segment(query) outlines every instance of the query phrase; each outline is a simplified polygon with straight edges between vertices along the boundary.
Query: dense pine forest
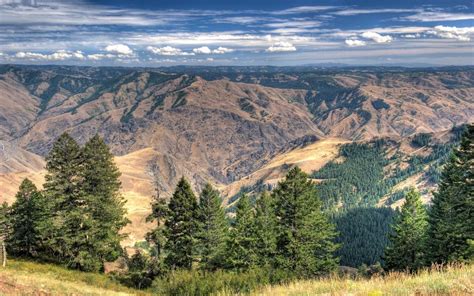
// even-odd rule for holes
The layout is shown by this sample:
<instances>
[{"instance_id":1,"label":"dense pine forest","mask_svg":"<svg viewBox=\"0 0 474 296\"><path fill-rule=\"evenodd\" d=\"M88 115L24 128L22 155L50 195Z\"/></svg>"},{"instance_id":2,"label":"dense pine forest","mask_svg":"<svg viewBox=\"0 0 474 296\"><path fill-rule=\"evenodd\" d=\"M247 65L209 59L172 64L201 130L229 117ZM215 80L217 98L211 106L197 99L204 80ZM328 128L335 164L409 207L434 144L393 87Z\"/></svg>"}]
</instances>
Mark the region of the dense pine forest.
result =
<instances>
[{"instance_id":1,"label":"dense pine forest","mask_svg":"<svg viewBox=\"0 0 474 296\"><path fill-rule=\"evenodd\" d=\"M474 255L474 183L474 125L468 125L455 147L433 145L432 154L421 158L411 158L409 167L386 176L384 166L392 159L386 158L383 141L361 144L347 144L340 150L345 162L331 162L310 177L327 180L317 184L298 167L291 168L284 179L271 191L264 191L255 198L242 194L232 214L226 214L219 191L208 183L197 195L184 177L179 181L171 198L166 201L158 192L152 199L152 210L147 219L155 226L131 255L119 245L126 235L121 231L128 222L123 198L120 194L119 172L108 147L99 136L92 137L82 148L68 133L59 137L47 157L45 185L41 191L27 178L21 184L14 203L0 207L0 227L10 256L52 263L83 271L104 272L104 263L122 259L127 267L110 274L113 279L125 285L141 289L153 288L156 293L174 295L205 295L225 289L235 292L247 292L261 285L285 282L295 279L310 279L323 277L338 271L340 265L362 267L372 265L379 271L416 271L433 263L470 262ZM440 171L431 181L438 181L439 186L429 207L422 203L420 193L413 188L402 194L406 201L399 210L375 206L378 197L389 194L389 186L409 170L421 170L429 162L432 170ZM423 146L430 145L430 136L422 135L413 138L413 145ZM431 160L441 158L445 163L432 164ZM344 206L336 211L338 203Z\"/></svg>"}]
</instances>

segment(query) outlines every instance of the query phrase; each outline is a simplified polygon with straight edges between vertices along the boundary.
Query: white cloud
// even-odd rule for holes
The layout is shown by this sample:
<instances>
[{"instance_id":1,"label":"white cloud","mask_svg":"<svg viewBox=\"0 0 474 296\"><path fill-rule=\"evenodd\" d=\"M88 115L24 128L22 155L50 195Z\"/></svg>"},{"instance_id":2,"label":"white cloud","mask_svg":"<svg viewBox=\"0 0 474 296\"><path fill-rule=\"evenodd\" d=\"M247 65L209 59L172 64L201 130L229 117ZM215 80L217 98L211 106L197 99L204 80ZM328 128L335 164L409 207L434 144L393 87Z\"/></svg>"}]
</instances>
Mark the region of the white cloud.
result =
<instances>
[{"instance_id":1,"label":"white cloud","mask_svg":"<svg viewBox=\"0 0 474 296\"><path fill-rule=\"evenodd\" d=\"M283 10L277 11L272 12L271 14L277 15L294 14L307 13L311 13L340 8L342 7L334 6L298 6L300 7L295 7Z\"/></svg>"},{"instance_id":2,"label":"white cloud","mask_svg":"<svg viewBox=\"0 0 474 296\"><path fill-rule=\"evenodd\" d=\"M201 54L211 54L212 52L210 48L206 46L202 46L204 47L194 48L193 51L194 53Z\"/></svg>"},{"instance_id":3,"label":"white cloud","mask_svg":"<svg viewBox=\"0 0 474 296\"><path fill-rule=\"evenodd\" d=\"M230 53L234 51L234 50L229 48L223 47L218 47L218 48L213 50L212 53L217 54L221 54Z\"/></svg>"},{"instance_id":4,"label":"white cloud","mask_svg":"<svg viewBox=\"0 0 474 296\"><path fill-rule=\"evenodd\" d=\"M292 43L288 42L277 42L265 50L268 52L285 52L296 51L296 48Z\"/></svg>"},{"instance_id":5,"label":"white cloud","mask_svg":"<svg viewBox=\"0 0 474 296\"><path fill-rule=\"evenodd\" d=\"M214 61L214 59L212 58L207 58L206 60L210 62Z\"/></svg>"},{"instance_id":6,"label":"white cloud","mask_svg":"<svg viewBox=\"0 0 474 296\"><path fill-rule=\"evenodd\" d=\"M194 55L194 53L183 52L181 49L169 46L167 46L159 48L151 46L149 46L148 45L147 50L153 53L158 55L169 56L185 56Z\"/></svg>"},{"instance_id":7,"label":"white cloud","mask_svg":"<svg viewBox=\"0 0 474 296\"><path fill-rule=\"evenodd\" d=\"M421 22L455 21L464 20L470 20L474 19L474 14L470 13L471 14L463 13L452 13L437 11L423 11L416 14L400 18L402 20Z\"/></svg>"},{"instance_id":8,"label":"white cloud","mask_svg":"<svg viewBox=\"0 0 474 296\"><path fill-rule=\"evenodd\" d=\"M86 58L82 51L76 51L58 50L58 51L51 54L45 54L30 52L16 52L15 57L20 59L35 60L43 60L56 61L73 60L71 59L78 60L85 60Z\"/></svg>"},{"instance_id":9,"label":"white cloud","mask_svg":"<svg viewBox=\"0 0 474 296\"><path fill-rule=\"evenodd\" d=\"M103 54L97 53L99 54L91 54L87 55L87 59L94 61L96 61L104 59L112 59L117 58L117 56L112 54Z\"/></svg>"},{"instance_id":10,"label":"white cloud","mask_svg":"<svg viewBox=\"0 0 474 296\"><path fill-rule=\"evenodd\" d=\"M377 43L388 43L392 41L392 37L388 35L381 35L373 31L369 31L361 34L362 37L368 39L372 40Z\"/></svg>"},{"instance_id":11,"label":"white cloud","mask_svg":"<svg viewBox=\"0 0 474 296\"><path fill-rule=\"evenodd\" d=\"M370 14L391 13L398 13L415 12L420 10L412 9L346 9L344 10L338 11L333 13L333 14L343 16L348 16L364 14Z\"/></svg>"},{"instance_id":12,"label":"white cloud","mask_svg":"<svg viewBox=\"0 0 474 296\"><path fill-rule=\"evenodd\" d=\"M413 39L420 38L421 36L421 34L417 33L415 34L406 34L401 36L408 39Z\"/></svg>"},{"instance_id":13,"label":"white cloud","mask_svg":"<svg viewBox=\"0 0 474 296\"><path fill-rule=\"evenodd\" d=\"M355 39L346 39L344 43L350 47L354 47L365 46L366 44L366 42L361 40Z\"/></svg>"},{"instance_id":14,"label":"white cloud","mask_svg":"<svg viewBox=\"0 0 474 296\"><path fill-rule=\"evenodd\" d=\"M110 52L123 55L131 55L133 54L133 50L128 46L124 44L112 44L114 45L109 45L104 49L108 52Z\"/></svg>"},{"instance_id":15,"label":"white cloud","mask_svg":"<svg viewBox=\"0 0 474 296\"><path fill-rule=\"evenodd\" d=\"M452 27L439 25L439 26L434 27L434 30L427 32L439 37L449 39L455 39L461 41L470 41L470 35L474 35L474 27Z\"/></svg>"}]
</instances>

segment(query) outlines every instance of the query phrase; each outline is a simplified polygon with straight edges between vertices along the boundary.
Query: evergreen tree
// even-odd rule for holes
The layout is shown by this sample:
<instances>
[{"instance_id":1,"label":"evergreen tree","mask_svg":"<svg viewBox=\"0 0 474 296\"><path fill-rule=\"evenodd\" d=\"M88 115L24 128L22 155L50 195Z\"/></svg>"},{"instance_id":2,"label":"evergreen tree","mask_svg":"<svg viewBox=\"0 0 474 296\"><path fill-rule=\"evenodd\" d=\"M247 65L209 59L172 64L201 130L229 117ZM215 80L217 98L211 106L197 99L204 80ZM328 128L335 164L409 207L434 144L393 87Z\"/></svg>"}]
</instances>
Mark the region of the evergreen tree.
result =
<instances>
[{"instance_id":1,"label":"evergreen tree","mask_svg":"<svg viewBox=\"0 0 474 296\"><path fill-rule=\"evenodd\" d=\"M474 144L474 125L470 124L467 128L461 140L460 146L454 149L452 154L444 168L438 190L434 195L432 202L432 206L429 212L429 238L430 262L443 263L457 261L468 261L473 258L469 241L474 238Z\"/></svg>"},{"instance_id":2,"label":"evergreen tree","mask_svg":"<svg viewBox=\"0 0 474 296\"><path fill-rule=\"evenodd\" d=\"M274 259L276 252L276 220L273 199L265 190L256 202L255 221L255 230L254 234L256 245L256 250L259 266L270 266Z\"/></svg>"},{"instance_id":3,"label":"evergreen tree","mask_svg":"<svg viewBox=\"0 0 474 296\"><path fill-rule=\"evenodd\" d=\"M166 232L165 232L167 241L165 246L167 253L165 261L171 269L181 268L191 269L194 258L194 252L198 227L197 218L197 201L189 183L183 176L179 182L168 205L169 211L165 222Z\"/></svg>"},{"instance_id":4,"label":"evergreen tree","mask_svg":"<svg viewBox=\"0 0 474 296\"><path fill-rule=\"evenodd\" d=\"M92 251L97 259L102 262L115 260L122 252L120 242L125 236L119 232L129 221L126 217L125 201L120 192L121 183L119 179L121 174L114 162L114 157L105 143L97 134L87 142L83 148L82 159L83 157L81 176L83 180L82 185L82 190L86 197L86 209L93 221L93 229L90 230L90 235L86 238L90 245L88 248Z\"/></svg>"},{"instance_id":5,"label":"evergreen tree","mask_svg":"<svg viewBox=\"0 0 474 296\"><path fill-rule=\"evenodd\" d=\"M420 194L412 188L405 197L406 200L392 227L392 232L389 237L389 243L384 256L386 267L391 270L404 271L404 270L415 271L420 268L425 264L426 256L426 233L428 224L426 210L422 203Z\"/></svg>"},{"instance_id":6,"label":"evergreen tree","mask_svg":"<svg viewBox=\"0 0 474 296\"><path fill-rule=\"evenodd\" d=\"M226 262L226 267L240 271L244 271L256 265L257 261L255 234L255 219L253 210L248 196L244 193L240 198L237 204L235 220L230 231L229 237L226 244L226 250L225 254Z\"/></svg>"},{"instance_id":7,"label":"evergreen tree","mask_svg":"<svg viewBox=\"0 0 474 296\"><path fill-rule=\"evenodd\" d=\"M221 205L221 200L219 192L212 187L208 182L204 187L200 195L199 208L199 219L200 223L199 240L199 253L201 257L201 267L206 270L214 270L221 266L224 259L225 244L227 237L228 223L226 219L224 210Z\"/></svg>"},{"instance_id":8,"label":"evergreen tree","mask_svg":"<svg viewBox=\"0 0 474 296\"><path fill-rule=\"evenodd\" d=\"M0 240L4 241L9 237L11 228L10 219L10 208L6 202L3 202L1 206L0 207Z\"/></svg>"},{"instance_id":9,"label":"evergreen tree","mask_svg":"<svg viewBox=\"0 0 474 296\"><path fill-rule=\"evenodd\" d=\"M146 234L146 239L149 244L153 247L152 251L150 252L152 256L150 264L151 264L155 267L154 269L156 274L162 273L164 270L163 250L165 245L165 231L163 223L162 223L166 218L168 214L168 206L165 199L160 196L159 191L157 186L156 193L153 197L152 204L151 202L152 212L146 217L146 222L156 222L156 227L152 230Z\"/></svg>"},{"instance_id":10,"label":"evergreen tree","mask_svg":"<svg viewBox=\"0 0 474 296\"><path fill-rule=\"evenodd\" d=\"M275 201L275 205L276 215L278 223L277 228L277 245L276 266L300 277L310 277L320 274L324 274L334 269L337 265L338 260L334 257L333 253L337 249L337 245L333 241L336 235L334 227L323 213L321 207L321 202L316 193L314 185L311 180L308 180L308 176L297 167L295 167L288 172L284 181L280 182L272 194Z\"/></svg>"},{"instance_id":11,"label":"evergreen tree","mask_svg":"<svg viewBox=\"0 0 474 296\"><path fill-rule=\"evenodd\" d=\"M91 219L84 215L85 196L81 189L82 180L81 176L82 164L82 160L81 149L75 140L66 133L63 133L56 141L46 159L46 167L47 171L44 187L47 200L47 206L51 212L50 227L47 232L46 243L48 248L46 256L51 260L62 262L69 262L71 266L76 266L76 261L78 247L85 240L87 235L85 230L90 226Z\"/></svg>"},{"instance_id":12,"label":"evergreen tree","mask_svg":"<svg viewBox=\"0 0 474 296\"><path fill-rule=\"evenodd\" d=\"M44 206L44 201L41 194L33 183L28 179L24 179L19 188L16 199L11 208L10 216L11 218L11 234L8 238L8 247L10 252L18 256L22 256L37 257L42 247L41 234L41 225L42 221L46 215L46 209Z\"/></svg>"}]
</instances>

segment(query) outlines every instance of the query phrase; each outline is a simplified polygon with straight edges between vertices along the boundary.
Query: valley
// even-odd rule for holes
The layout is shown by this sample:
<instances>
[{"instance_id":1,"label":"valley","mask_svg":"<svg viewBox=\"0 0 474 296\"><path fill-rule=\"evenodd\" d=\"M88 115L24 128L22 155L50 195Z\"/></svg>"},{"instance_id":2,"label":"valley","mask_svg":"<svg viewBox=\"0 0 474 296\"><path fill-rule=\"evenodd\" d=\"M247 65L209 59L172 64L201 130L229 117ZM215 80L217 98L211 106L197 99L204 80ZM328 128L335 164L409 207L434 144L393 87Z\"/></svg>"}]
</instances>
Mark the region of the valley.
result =
<instances>
[{"instance_id":1,"label":"valley","mask_svg":"<svg viewBox=\"0 0 474 296\"><path fill-rule=\"evenodd\" d=\"M456 141L451 128L474 121L474 69L470 67L413 70L384 68L327 70L302 68L250 69L236 67L228 70L158 68L152 69L0 65L0 201L11 203L22 179L27 177L40 186L44 177L44 158L57 137L65 131L82 144L97 133L103 137L116 156L115 160L121 172L122 192L127 201L128 216L132 223L125 230L130 236L124 243L129 246L143 239L150 226L144 221L150 210L150 199L157 188L162 196L169 197L180 176L188 177L197 193L205 182L210 182L220 190L224 197L223 204L231 212L241 193L254 193L273 188L292 166L298 165L308 174L322 170L314 175L314 182L322 184L323 199L331 209L361 205L398 207L401 203L400 193L409 186L416 186L422 191L425 202L429 201L434 185L429 172L435 172L441 164L439 160L447 155L441 151ZM382 190L367 196L362 188L359 201L349 196L326 196L324 189L330 185L324 176L327 165L346 162L340 150L351 143L371 145L377 139L384 139L380 169L388 176L398 175L385 184ZM413 137L428 133L430 140L420 146L413 144Z\"/></svg>"}]
</instances>

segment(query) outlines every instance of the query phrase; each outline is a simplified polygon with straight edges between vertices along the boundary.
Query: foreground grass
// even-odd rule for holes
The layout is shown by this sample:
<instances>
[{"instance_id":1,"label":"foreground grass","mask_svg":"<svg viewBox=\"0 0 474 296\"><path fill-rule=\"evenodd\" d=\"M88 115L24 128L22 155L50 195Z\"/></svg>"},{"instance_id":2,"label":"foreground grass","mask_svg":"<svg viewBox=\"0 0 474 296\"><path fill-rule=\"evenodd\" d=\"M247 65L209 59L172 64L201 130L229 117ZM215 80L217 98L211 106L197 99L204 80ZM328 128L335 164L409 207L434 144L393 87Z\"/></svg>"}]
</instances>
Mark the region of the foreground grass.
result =
<instances>
[{"instance_id":1,"label":"foreground grass","mask_svg":"<svg viewBox=\"0 0 474 296\"><path fill-rule=\"evenodd\" d=\"M80 272L66 269L59 266L48 264L42 264L34 262L19 260L9 260L5 268L0 268L0 295L150 295L143 292L127 288L114 281L107 276L102 274Z\"/></svg>"},{"instance_id":2,"label":"foreground grass","mask_svg":"<svg viewBox=\"0 0 474 296\"><path fill-rule=\"evenodd\" d=\"M350 279L336 277L318 280L298 281L286 285L272 286L267 286L255 291L250 295L370 295L374 296L383 295L474 295L474 265L468 265L441 269L424 270L414 275L400 273L392 273L383 277L374 277L370 279ZM142 291L126 288L103 274L87 273L70 270L55 265L19 260L10 260L5 268L0 268L0 295L153 295L157 295L157 290ZM226 292L225 286L223 291L216 295L235 295L235 292ZM179 295L193 295L191 291L204 291L200 289L184 290L189 291ZM168 293L178 295L175 290ZM199 281L194 284L201 285L204 283Z\"/></svg>"},{"instance_id":3,"label":"foreground grass","mask_svg":"<svg viewBox=\"0 0 474 296\"><path fill-rule=\"evenodd\" d=\"M474 295L474 265L469 265L458 267L448 267L442 270L437 268L422 271L414 275L410 275L402 273L392 273L383 277L374 277L368 280L359 280L336 278L338 277L320 280L298 281L287 285L273 286L266 287L254 293L254 295L352 295L370 295L374 296L383 295Z\"/></svg>"}]
</instances>

